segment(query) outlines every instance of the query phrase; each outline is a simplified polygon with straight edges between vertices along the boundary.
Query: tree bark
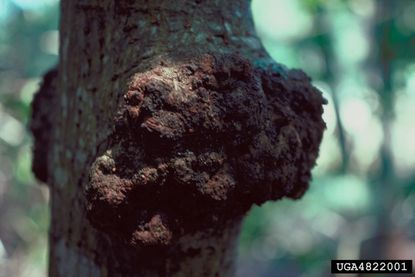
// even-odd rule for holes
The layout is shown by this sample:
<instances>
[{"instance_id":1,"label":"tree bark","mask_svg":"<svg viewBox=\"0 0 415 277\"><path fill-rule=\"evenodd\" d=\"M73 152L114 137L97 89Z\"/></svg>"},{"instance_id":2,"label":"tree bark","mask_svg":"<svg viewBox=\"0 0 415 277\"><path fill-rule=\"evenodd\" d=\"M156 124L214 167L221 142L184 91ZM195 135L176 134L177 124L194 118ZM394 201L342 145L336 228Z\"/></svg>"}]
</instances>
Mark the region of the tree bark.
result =
<instances>
[{"instance_id":1,"label":"tree bark","mask_svg":"<svg viewBox=\"0 0 415 277\"><path fill-rule=\"evenodd\" d=\"M321 118L323 99L318 91L311 86L309 78L297 70L288 70L270 60L255 35L248 0L217 1L191 0L171 1L61 0L60 57L58 69L48 74L34 101L32 127L35 138L34 172L39 179L47 182L51 189L50 276L231 276L233 271L234 248L243 216L252 205L284 197L299 198L307 188L325 125Z\"/></svg>"}]
</instances>

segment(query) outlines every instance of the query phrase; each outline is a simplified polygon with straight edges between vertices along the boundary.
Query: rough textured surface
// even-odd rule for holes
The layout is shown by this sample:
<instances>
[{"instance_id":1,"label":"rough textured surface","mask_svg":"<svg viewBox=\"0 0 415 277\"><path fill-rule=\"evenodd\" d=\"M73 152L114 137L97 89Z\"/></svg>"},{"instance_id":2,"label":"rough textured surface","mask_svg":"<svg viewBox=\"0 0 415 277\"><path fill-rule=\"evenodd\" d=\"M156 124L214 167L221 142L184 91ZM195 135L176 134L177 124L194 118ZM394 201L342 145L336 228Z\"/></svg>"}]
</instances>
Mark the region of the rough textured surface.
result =
<instances>
[{"instance_id":1,"label":"rough textured surface","mask_svg":"<svg viewBox=\"0 0 415 277\"><path fill-rule=\"evenodd\" d=\"M245 213L251 205L284 197L297 198L304 194L310 180L310 171L315 162L325 125L321 118L325 101L318 90L311 86L309 78L299 70L288 71L287 77L268 69L256 68L247 60L237 55L217 55L207 54L179 64L168 64L160 65L147 72L135 74L132 78L115 122L115 130L109 149L94 162L86 192L89 217L96 227L133 246L167 246L174 239L203 226L220 224L225 220Z\"/></svg>"},{"instance_id":2,"label":"rough textured surface","mask_svg":"<svg viewBox=\"0 0 415 277\"><path fill-rule=\"evenodd\" d=\"M276 64L268 56L257 37L251 20L249 0L218 0L206 1L184 0L122 0L61 0L60 45L57 86L53 106L43 104L53 121L48 131L52 143L47 146L48 183L51 187L50 276L231 276L235 245L243 213L251 203L287 195L293 197L305 190L309 167L316 153L320 119L312 120L315 94L307 78ZM133 80L158 79L168 88L143 95L148 117L140 105L140 95L130 92L128 103L122 98L129 92L128 81L133 76ZM169 109L165 99L156 100L155 95L171 94L170 88L182 87L196 79L195 88L183 90L185 96L202 94L189 99L206 110L200 110L190 116L186 112L186 101L177 99ZM249 95L260 98L247 100L254 106L265 110L246 110L243 97L238 96L238 86L245 92L252 86ZM246 118L253 111L257 122L261 115L277 127L273 132L263 121L257 126ZM266 149L267 140L274 140L281 154L275 161L273 151ZM291 189L284 180L272 186L260 180L275 180L284 176L293 180ZM174 72L188 64L194 65L194 75ZM214 65L199 58L201 53L215 53ZM257 171L266 165L276 170L269 176ZM251 64L273 64L272 68L256 69ZM220 62L238 70L220 70ZM302 151L286 152L290 147L297 148L300 140ZM221 116L227 116L235 125L225 122ZM299 162L298 167L288 163L289 159ZM288 172L290 167L293 173L288 176L279 173ZM212 181L201 186L203 178ZM163 148L153 147L157 140ZM250 131L243 134L242 124ZM202 103L210 97L213 103ZM201 149L195 151L198 139ZM235 53L245 58L232 58ZM213 136L204 136L213 129ZM204 127L202 118L208 118ZM233 97L237 103L231 105Z\"/></svg>"}]
</instances>

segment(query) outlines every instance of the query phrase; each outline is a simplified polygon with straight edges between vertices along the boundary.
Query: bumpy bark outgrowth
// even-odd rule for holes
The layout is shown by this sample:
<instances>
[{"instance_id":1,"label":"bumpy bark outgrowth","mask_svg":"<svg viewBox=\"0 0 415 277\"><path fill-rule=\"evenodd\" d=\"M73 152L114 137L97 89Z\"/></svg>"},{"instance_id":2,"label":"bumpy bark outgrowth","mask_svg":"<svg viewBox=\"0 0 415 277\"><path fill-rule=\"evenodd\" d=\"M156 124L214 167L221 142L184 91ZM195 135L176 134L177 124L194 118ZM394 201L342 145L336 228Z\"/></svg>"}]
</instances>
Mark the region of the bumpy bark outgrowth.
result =
<instances>
[{"instance_id":1,"label":"bumpy bark outgrowth","mask_svg":"<svg viewBox=\"0 0 415 277\"><path fill-rule=\"evenodd\" d=\"M166 62L147 72L135 74L132 78L115 121L115 129L110 148L94 162L86 192L89 217L94 226L126 244L137 247L159 247L168 245L183 234L208 226L224 223L227 219L244 214L252 204L259 204L284 197L299 198L305 191L311 178L310 171L315 163L325 124L322 119L322 106L325 102L319 91L312 86L308 77L300 71L292 70L283 75L271 69L259 68L237 55L207 55L178 64Z\"/></svg>"},{"instance_id":2,"label":"bumpy bark outgrowth","mask_svg":"<svg viewBox=\"0 0 415 277\"><path fill-rule=\"evenodd\" d=\"M52 113L54 96L56 92L57 70L55 67L45 75L39 91L35 94L32 106L32 113L30 125L30 129L34 137L34 153L32 165L32 170L37 179L43 182L47 182L49 170L47 161L48 159L48 150L51 146L51 138L52 120L53 116Z\"/></svg>"}]
</instances>

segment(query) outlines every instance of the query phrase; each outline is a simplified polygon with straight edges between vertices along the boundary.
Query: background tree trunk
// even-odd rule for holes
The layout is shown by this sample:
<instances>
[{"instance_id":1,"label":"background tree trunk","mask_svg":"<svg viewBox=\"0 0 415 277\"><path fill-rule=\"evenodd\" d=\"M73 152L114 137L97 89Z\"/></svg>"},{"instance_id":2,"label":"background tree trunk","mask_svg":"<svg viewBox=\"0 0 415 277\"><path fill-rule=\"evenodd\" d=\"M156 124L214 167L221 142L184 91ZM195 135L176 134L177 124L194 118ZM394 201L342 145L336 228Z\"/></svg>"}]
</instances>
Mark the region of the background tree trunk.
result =
<instances>
[{"instance_id":1,"label":"background tree trunk","mask_svg":"<svg viewBox=\"0 0 415 277\"><path fill-rule=\"evenodd\" d=\"M248 64L272 64L255 35L248 0L233 1L221 0L212 1L194 0L169 1L61 0L60 57L58 69L49 74L35 100L32 127L36 139L34 171L39 178L47 182L51 189L50 276L227 276L232 274L235 244L242 218L252 203L261 203L268 199L276 199L286 196L297 198L306 190L310 176L310 170L316 159L324 125L321 119L323 98L310 86L308 77L297 71L289 71L276 64L268 68L275 74L266 78L266 71L251 70ZM216 68L208 58L225 56L224 66L241 63L246 72L231 73L253 79L255 90L259 79L277 86L283 92L295 91L291 100L287 100L287 108L281 103L278 115L269 113L278 126L274 140L270 141L263 130L259 145L277 143L282 146L268 151L278 151L283 158L273 164L282 172L270 177L273 184L252 190L259 191L253 196L243 193L227 195L227 184L217 188L202 188L202 196L183 209L179 202L183 199L155 198L152 201L172 202L178 213L192 213L194 217L179 215L181 221L165 223L163 214L148 212L139 215L147 222L137 224L140 228L129 237L124 233L122 216L131 221L131 212L140 212L130 207L124 209L130 214L112 214L111 207L103 208L99 205L119 205L117 196L124 197L124 191L115 191L112 182L121 182L125 190L129 189L125 180L115 173L124 154L114 154L117 145L123 147L131 141L114 134L117 115L123 122L126 113L128 121L139 111L137 106L125 106L123 96L130 105L139 94L131 91L135 81L139 83L150 74L157 75L157 68L162 67L161 79L167 76L166 70L182 64L190 64L195 57L203 57L193 63L208 71ZM114 174L105 175L102 168L106 154L116 166L109 168ZM256 166L268 176L261 149ZM149 123L147 127L162 133L166 130ZM176 226L178 237L165 225L170 223ZM225 168L223 176L231 178L228 183L235 184ZM207 205L200 213L193 213L199 206ZM242 62L235 58L235 53L243 57ZM275 183L287 183L275 188ZM226 181L219 175L219 183ZM215 56L202 56L212 52ZM229 198L229 202L217 202ZM111 203L105 202L106 196Z\"/></svg>"}]
</instances>

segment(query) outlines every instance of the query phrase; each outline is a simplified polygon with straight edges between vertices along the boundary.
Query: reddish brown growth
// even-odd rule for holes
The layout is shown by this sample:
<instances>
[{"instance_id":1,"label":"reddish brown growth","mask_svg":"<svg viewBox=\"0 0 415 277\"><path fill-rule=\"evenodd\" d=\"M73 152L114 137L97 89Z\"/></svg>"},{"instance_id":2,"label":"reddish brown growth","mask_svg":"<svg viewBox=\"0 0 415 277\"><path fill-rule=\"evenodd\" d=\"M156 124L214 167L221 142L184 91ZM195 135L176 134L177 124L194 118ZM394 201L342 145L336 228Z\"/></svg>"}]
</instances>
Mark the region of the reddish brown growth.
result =
<instances>
[{"instance_id":1,"label":"reddish brown growth","mask_svg":"<svg viewBox=\"0 0 415 277\"><path fill-rule=\"evenodd\" d=\"M132 245L148 245L152 246L157 245L168 245L172 238L172 233L170 229L169 231L169 226L163 220L161 214L157 214L151 217L150 221L139 226L136 231L133 232L132 237Z\"/></svg>"},{"instance_id":2,"label":"reddish brown growth","mask_svg":"<svg viewBox=\"0 0 415 277\"><path fill-rule=\"evenodd\" d=\"M253 203L259 204L284 197L298 198L304 193L310 180L310 171L315 162L325 125L321 117L324 103L321 93L312 86L308 77L300 71L288 71L286 77L271 69L255 68L246 60L238 56L207 55L181 64L160 66L150 71L134 75L125 96L125 100L116 119L115 139L107 152L96 160L92 168L90 182L86 192L90 219L96 227L131 245L138 246L165 246L176 237L205 225L219 224L230 217L239 216L246 212Z\"/></svg>"}]
</instances>

